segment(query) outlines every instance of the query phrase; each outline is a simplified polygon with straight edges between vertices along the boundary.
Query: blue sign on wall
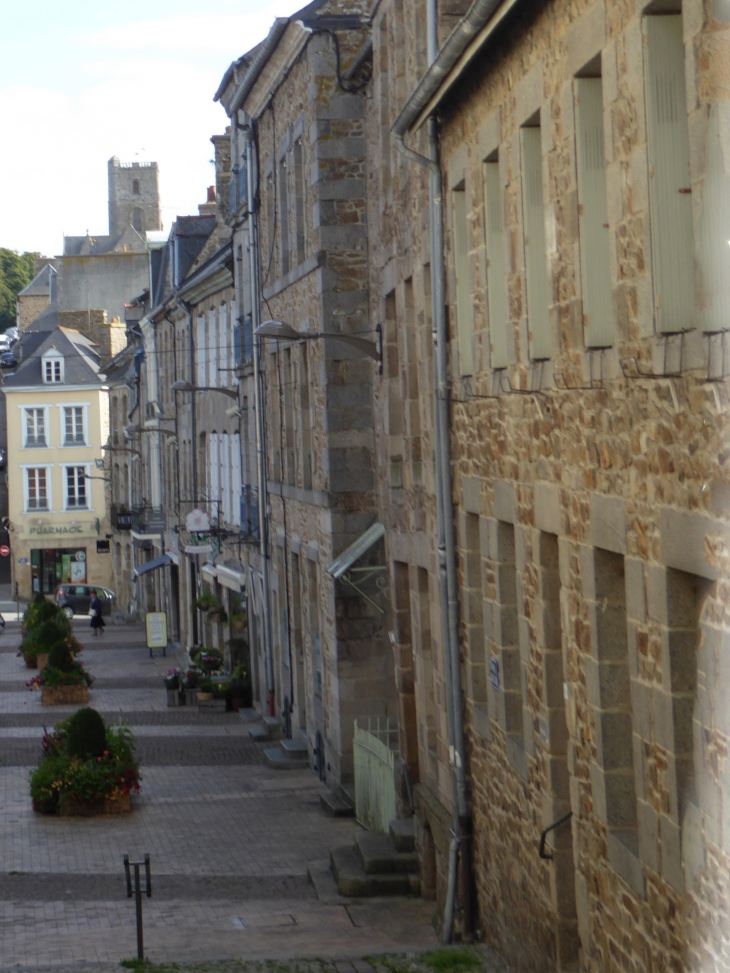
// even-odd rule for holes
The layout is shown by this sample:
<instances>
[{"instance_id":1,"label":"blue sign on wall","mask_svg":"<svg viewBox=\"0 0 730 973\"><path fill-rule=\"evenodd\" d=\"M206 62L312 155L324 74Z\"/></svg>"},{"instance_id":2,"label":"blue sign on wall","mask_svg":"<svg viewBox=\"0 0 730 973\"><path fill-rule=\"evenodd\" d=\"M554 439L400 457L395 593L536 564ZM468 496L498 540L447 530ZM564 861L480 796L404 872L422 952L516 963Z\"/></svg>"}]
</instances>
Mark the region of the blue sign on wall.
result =
<instances>
[{"instance_id":1,"label":"blue sign on wall","mask_svg":"<svg viewBox=\"0 0 730 973\"><path fill-rule=\"evenodd\" d=\"M500 690L499 660L493 657L490 660L490 668L491 684L494 690Z\"/></svg>"}]
</instances>

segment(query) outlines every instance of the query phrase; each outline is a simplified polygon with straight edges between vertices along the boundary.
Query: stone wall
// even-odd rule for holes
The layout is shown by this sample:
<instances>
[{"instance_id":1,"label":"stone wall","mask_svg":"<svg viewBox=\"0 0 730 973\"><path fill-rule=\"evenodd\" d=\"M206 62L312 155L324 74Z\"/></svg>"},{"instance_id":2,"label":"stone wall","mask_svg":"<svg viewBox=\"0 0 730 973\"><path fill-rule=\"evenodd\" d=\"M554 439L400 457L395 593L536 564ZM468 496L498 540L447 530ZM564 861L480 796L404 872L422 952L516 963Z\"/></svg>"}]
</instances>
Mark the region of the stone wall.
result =
<instances>
[{"instance_id":1,"label":"stone wall","mask_svg":"<svg viewBox=\"0 0 730 973\"><path fill-rule=\"evenodd\" d=\"M59 311L58 318L60 326L78 331L90 338L95 343L97 352L102 358L102 364L107 362L126 347L127 343L126 330L126 324L116 318L108 322L106 311L102 309L91 308L87 310L75 311Z\"/></svg>"},{"instance_id":2,"label":"stone wall","mask_svg":"<svg viewBox=\"0 0 730 973\"><path fill-rule=\"evenodd\" d=\"M17 326L22 330L32 323L50 304L50 295L19 295L17 299Z\"/></svg>"},{"instance_id":3,"label":"stone wall","mask_svg":"<svg viewBox=\"0 0 730 973\"><path fill-rule=\"evenodd\" d=\"M681 337L657 333L652 246L641 5L556 3L525 9L519 22L502 30L450 99L442 118L452 362L453 456L461 557L462 623L480 918L485 937L518 970L727 969L727 947L726 910L727 835L724 825L726 726L720 710L726 679L727 383L715 370L713 340L694 330ZM590 350L585 339L576 158L574 75L602 75L614 338L604 350ZM728 27L695 1L683 9L693 220L701 239L706 123L728 64ZM540 123L549 297L549 357L532 361L523 207L521 128ZM508 284L507 366L491 368L496 339L489 322L485 236L484 161L498 159L504 214ZM459 367L453 248L453 195L466 192L470 286L475 319L473 375ZM549 835L552 862L538 858L540 832L569 810L573 817Z\"/></svg>"}]
</instances>

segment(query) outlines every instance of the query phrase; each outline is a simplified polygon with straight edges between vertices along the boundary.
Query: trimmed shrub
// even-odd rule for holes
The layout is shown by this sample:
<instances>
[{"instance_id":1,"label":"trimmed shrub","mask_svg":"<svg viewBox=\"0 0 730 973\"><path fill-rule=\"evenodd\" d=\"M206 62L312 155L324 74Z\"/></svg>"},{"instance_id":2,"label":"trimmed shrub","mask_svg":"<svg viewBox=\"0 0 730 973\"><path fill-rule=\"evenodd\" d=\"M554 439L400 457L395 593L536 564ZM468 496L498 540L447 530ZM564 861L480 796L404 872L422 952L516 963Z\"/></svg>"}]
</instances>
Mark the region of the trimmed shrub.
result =
<instances>
[{"instance_id":1,"label":"trimmed shrub","mask_svg":"<svg viewBox=\"0 0 730 973\"><path fill-rule=\"evenodd\" d=\"M68 645L64 640L59 640L50 647L47 667L50 669L57 669L63 672L71 672L74 666L74 662L71 657L71 653ZM38 651L42 651L39 647Z\"/></svg>"},{"instance_id":2,"label":"trimmed shrub","mask_svg":"<svg viewBox=\"0 0 730 973\"><path fill-rule=\"evenodd\" d=\"M84 761L102 756L106 749L107 741L107 734L104 722L100 714L94 709L90 707L84 707L76 712L68 722L66 730L67 749L70 756Z\"/></svg>"}]
</instances>

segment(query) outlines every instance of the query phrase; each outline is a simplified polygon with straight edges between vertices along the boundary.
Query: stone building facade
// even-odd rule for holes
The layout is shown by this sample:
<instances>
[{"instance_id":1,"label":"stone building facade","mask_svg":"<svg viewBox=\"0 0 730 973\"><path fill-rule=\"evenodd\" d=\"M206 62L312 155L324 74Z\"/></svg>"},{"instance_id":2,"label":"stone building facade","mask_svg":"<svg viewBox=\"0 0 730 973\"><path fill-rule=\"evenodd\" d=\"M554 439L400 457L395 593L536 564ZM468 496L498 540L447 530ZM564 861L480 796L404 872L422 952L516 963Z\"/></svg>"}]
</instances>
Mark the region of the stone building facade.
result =
<instances>
[{"instance_id":1,"label":"stone building facade","mask_svg":"<svg viewBox=\"0 0 730 973\"><path fill-rule=\"evenodd\" d=\"M513 17L483 18L471 47L457 52L440 82L415 91L409 143L426 115L437 110L440 120L450 342L453 474L460 553L461 633L465 686L476 880L483 936L518 970L727 969L727 837L722 810L727 792L723 692L727 645L726 586L728 388L722 356L725 292L724 201L728 192L722 82L728 67L728 28L718 11L689 0L680 5L524 3ZM537 854L542 832L563 818L547 837L548 861Z\"/></svg>"},{"instance_id":2,"label":"stone building facade","mask_svg":"<svg viewBox=\"0 0 730 973\"><path fill-rule=\"evenodd\" d=\"M368 311L365 157L365 96L361 85L345 82L336 69L346 70L367 38L364 5L318 1L275 25L266 43L267 58L248 56L231 66L218 93L233 122L233 159L243 179L246 138L254 139L256 173L261 317L284 322L302 335L301 340L258 338L264 383L267 492L274 707L294 736L301 735L321 775L334 788L353 785L352 739L356 718L396 716L385 608L373 604L327 572L337 557L377 522L374 470L372 384L376 369L371 359L332 339L317 338L321 333L374 334ZM249 259L250 232L233 230L244 322L251 311ZM376 544L364 557L382 561L382 552ZM263 626L265 607L254 601L253 608Z\"/></svg>"}]
</instances>

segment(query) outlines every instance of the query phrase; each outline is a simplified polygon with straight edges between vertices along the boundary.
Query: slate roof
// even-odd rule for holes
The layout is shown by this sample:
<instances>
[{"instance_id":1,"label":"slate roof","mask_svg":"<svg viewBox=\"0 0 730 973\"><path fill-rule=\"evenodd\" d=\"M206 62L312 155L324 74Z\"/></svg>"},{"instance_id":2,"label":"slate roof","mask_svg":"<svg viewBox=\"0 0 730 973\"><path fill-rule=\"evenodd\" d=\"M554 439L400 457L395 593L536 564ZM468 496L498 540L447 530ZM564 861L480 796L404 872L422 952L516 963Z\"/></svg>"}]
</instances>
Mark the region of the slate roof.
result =
<instances>
[{"instance_id":1,"label":"slate roof","mask_svg":"<svg viewBox=\"0 0 730 973\"><path fill-rule=\"evenodd\" d=\"M114 252L123 252L126 246L127 252L144 252L146 248L146 239L133 228L130 223L122 231L114 236L92 236L87 233L85 236L64 236L64 256L104 255Z\"/></svg>"},{"instance_id":2,"label":"slate roof","mask_svg":"<svg viewBox=\"0 0 730 973\"><path fill-rule=\"evenodd\" d=\"M49 388L42 380L42 357L48 350L55 349L64 356L64 382L57 387L85 385L98 386L105 381L105 376L100 371L100 358L91 339L77 331L57 326L55 329L42 332L24 332L14 350L21 355L20 363L14 373L6 376L4 383L5 389L36 387Z\"/></svg>"},{"instance_id":3,"label":"slate roof","mask_svg":"<svg viewBox=\"0 0 730 973\"><path fill-rule=\"evenodd\" d=\"M26 287L17 296L48 296L51 301L55 296L55 286L57 273L54 267L47 263Z\"/></svg>"}]
</instances>

